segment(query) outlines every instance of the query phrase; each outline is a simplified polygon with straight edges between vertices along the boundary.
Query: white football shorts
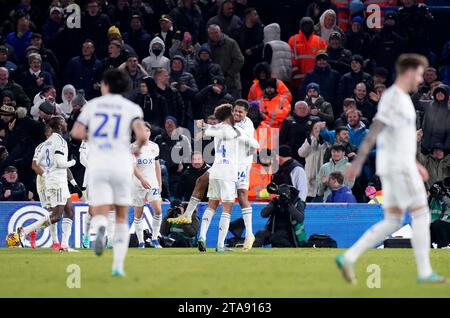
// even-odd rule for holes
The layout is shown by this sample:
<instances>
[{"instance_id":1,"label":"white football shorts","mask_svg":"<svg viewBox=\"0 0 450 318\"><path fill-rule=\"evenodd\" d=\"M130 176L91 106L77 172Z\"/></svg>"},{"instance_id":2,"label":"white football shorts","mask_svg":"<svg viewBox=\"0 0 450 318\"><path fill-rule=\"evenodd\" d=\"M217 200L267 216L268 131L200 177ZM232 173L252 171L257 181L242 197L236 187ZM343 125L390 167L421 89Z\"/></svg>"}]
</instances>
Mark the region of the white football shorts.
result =
<instances>
[{"instance_id":1,"label":"white football shorts","mask_svg":"<svg viewBox=\"0 0 450 318\"><path fill-rule=\"evenodd\" d=\"M104 170L90 169L88 178L89 192L89 205L95 207L104 205L108 205L131 206L132 202L132 195L131 193L133 189L132 176L133 171L130 165L131 169L113 170Z\"/></svg>"},{"instance_id":2,"label":"white football shorts","mask_svg":"<svg viewBox=\"0 0 450 318\"><path fill-rule=\"evenodd\" d=\"M133 192L132 205L134 207L140 207L144 206L146 202L161 201L160 189L159 188L155 188L147 189L140 187L135 187Z\"/></svg>"},{"instance_id":3,"label":"white football shorts","mask_svg":"<svg viewBox=\"0 0 450 318\"><path fill-rule=\"evenodd\" d=\"M425 206L428 206L426 189L425 188L424 183L418 171L414 170L404 172L397 172L387 175L380 176L383 192L383 208L392 208L397 207L404 210L408 208L417 208Z\"/></svg>"},{"instance_id":4,"label":"white football shorts","mask_svg":"<svg viewBox=\"0 0 450 318\"><path fill-rule=\"evenodd\" d=\"M236 198L236 182L232 181L228 181L216 179L211 179L210 177L209 181L209 185L207 195L208 198L212 200L222 200L222 202L234 202Z\"/></svg>"},{"instance_id":5,"label":"white football shorts","mask_svg":"<svg viewBox=\"0 0 450 318\"><path fill-rule=\"evenodd\" d=\"M251 165L249 165L238 171L238 179L236 185L237 189L249 190L247 189L249 189L250 179L249 181L250 175L250 173Z\"/></svg>"},{"instance_id":6,"label":"white football shorts","mask_svg":"<svg viewBox=\"0 0 450 318\"><path fill-rule=\"evenodd\" d=\"M57 206L65 206L67 202L67 200L71 197L67 182L64 182L66 183L46 185L45 192L46 201L47 207L54 208Z\"/></svg>"}]
</instances>

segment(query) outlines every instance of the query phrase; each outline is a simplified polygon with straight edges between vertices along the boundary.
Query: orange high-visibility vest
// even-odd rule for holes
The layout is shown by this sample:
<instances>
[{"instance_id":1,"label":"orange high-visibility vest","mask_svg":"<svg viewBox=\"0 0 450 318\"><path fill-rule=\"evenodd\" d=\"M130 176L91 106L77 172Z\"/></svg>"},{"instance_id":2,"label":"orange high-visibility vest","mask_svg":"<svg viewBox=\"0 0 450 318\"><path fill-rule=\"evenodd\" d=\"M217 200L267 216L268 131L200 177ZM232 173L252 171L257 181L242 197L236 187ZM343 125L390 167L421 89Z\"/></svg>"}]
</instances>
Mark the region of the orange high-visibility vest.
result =
<instances>
[{"instance_id":1,"label":"orange high-visibility vest","mask_svg":"<svg viewBox=\"0 0 450 318\"><path fill-rule=\"evenodd\" d=\"M264 93L259 83L259 80L255 79L249 91L248 97L248 101L257 100L263 97ZM292 96L291 93L288 88L281 80L277 80L277 90L278 94L282 95L287 97L289 102L293 101L292 100Z\"/></svg>"},{"instance_id":2,"label":"orange high-visibility vest","mask_svg":"<svg viewBox=\"0 0 450 318\"><path fill-rule=\"evenodd\" d=\"M307 40L304 34L300 31L299 33L293 36L289 40L289 44L291 48L293 73L292 80L292 86L296 89L300 87L302 81L308 72L312 71L314 69L316 61L315 60L318 51L322 50L326 50L328 43L319 36L312 33Z\"/></svg>"},{"instance_id":3,"label":"orange high-visibility vest","mask_svg":"<svg viewBox=\"0 0 450 318\"><path fill-rule=\"evenodd\" d=\"M266 189L267 185L271 182L272 172L271 166L266 170L262 165L257 163L253 163L250 172L250 183L248 193L248 199L251 201L269 201L273 195L268 194Z\"/></svg>"},{"instance_id":4,"label":"orange high-visibility vest","mask_svg":"<svg viewBox=\"0 0 450 318\"><path fill-rule=\"evenodd\" d=\"M282 95L278 95L271 100L267 98L262 98L258 99L258 103L260 108L260 111L266 115L266 120L262 121L270 127L275 128L280 128L283 121L289 114L291 110L291 105L287 97Z\"/></svg>"},{"instance_id":5,"label":"orange high-visibility vest","mask_svg":"<svg viewBox=\"0 0 450 318\"><path fill-rule=\"evenodd\" d=\"M350 15L349 14L349 8L350 0L333 0L332 3L338 8L337 13L337 24L343 31L344 32L346 31L350 22L349 19Z\"/></svg>"}]
</instances>

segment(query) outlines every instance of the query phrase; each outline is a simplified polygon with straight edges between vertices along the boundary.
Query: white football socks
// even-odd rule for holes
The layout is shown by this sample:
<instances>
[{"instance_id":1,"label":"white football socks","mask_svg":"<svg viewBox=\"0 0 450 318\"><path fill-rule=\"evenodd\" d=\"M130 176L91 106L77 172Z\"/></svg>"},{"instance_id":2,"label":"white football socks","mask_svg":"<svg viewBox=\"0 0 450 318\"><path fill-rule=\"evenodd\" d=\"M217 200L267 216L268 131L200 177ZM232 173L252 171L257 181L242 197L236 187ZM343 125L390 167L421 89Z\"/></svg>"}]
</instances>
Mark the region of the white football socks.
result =
<instances>
[{"instance_id":1,"label":"white football socks","mask_svg":"<svg viewBox=\"0 0 450 318\"><path fill-rule=\"evenodd\" d=\"M246 232L246 238L251 237L253 236L252 225L252 207L250 207L242 209L242 216L244 221Z\"/></svg>"},{"instance_id":2,"label":"white football socks","mask_svg":"<svg viewBox=\"0 0 450 318\"><path fill-rule=\"evenodd\" d=\"M113 271L117 270L122 272L124 269L124 263L126 255L128 250L129 240L129 229L128 224L118 223L115 225L115 229L113 247L113 263L112 267Z\"/></svg>"},{"instance_id":3,"label":"white football socks","mask_svg":"<svg viewBox=\"0 0 450 318\"><path fill-rule=\"evenodd\" d=\"M213 217L215 213L216 212L208 207L205 211L203 215L202 220L200 232L200 236L199 237L205 240L206 240L206 235Z\"/></svg>"},{"instance_id":4,"label":"white football socks","mask_svg":"<svg viewBox=\"0 0 450 318\"><path fill-rule=\"evenodd\" d=\"M115 226L115 211L109 211L108 214L108 223L106 231L108 239L108 242L114 242ZM109 246L109 243L108 244Z\"/></svg>"},{"instance_id":5,"label":"white football socks","mask_svg":"<svg viewBox=\"0 0 450 318\"><path fill-rule=\"evenodd\" d=\"M378 243L385 239L389 235L393 233L401 227L403 219L403 215L397 215L393 214L385 213L385 218L381 221L372 226L369 230L367 230L361 238L349 249L344 253L344 258L345 262L353 263L368 249L374 247Z\"/></svg>"},{"instance_id":6,"label":"white football socks","mask_svg":"<svg viewBox=\"0 0 450 318\"><path fill-rule=\"evenodd\" d=\"M152 228L152 240L157 240L160 235L160 229L162 221L162 216L161 214L159 215L155 214L153 215Z\"/></svg>"},{"instance_id":7,"label":"white football socks","mask_svg":"<svg viewBox=\"0 0 450 318\"><path fill-rule=\"evenodd\" d=\"M68 218L64 218L62 222L62 235L61 246L65 248L68 247L69 247L69 240L71 233L72 229L72 225L73 221L72 220Z\"/></svg>"},{"instance_id":8,"label":"white football socks","mask_svg":"<svg viewBox=\"0 0 450 318\"><path fill-rule=\"evenodd\" d=\"M53 244L59 244L58 232L58 228L57 223L54 223L49 226L50 233Z\"/></svg>"},{"instance_id":9,"label":"white football socks","mask_svg":"<svg viewBox=\"0 0 450 318\"><path fill-rule=\"evenodd\" d=\"M230 221L230 214L222 212L219 225L219 231L218 238L217 247L222 248L223 248L225 244L225 240L228 233Z\"/></svg>"},{"instance_id":10,"label":"white football socks","mask_svg":"<svg viewBox=\"0 0 450 318\"><path fill-rule=\"evenodd\" d=\"M412 216L412 220L411 224L413 233L412 236L411 241L415 256L416 260L418 275L419 278L425 278L432 274L432 268L430 262L429 254L430 250L430 222L431 216L427 208L410 215Z\"/></svg>"},{"instance_id":11,"label":"white football socks","mask_svg":"<svg viewBox=\"0 0 450 318\"><path fill-rule=\"evenodd\" d=\"M195 197L191 196L191 197L185 212L184 215L186 217L192 217L192 215L200 201L201 200Z\"/></svg>"},{"instance_id":12,"label":"white football socks","mask_svg":"<svg viewBox=\"0 0 450 318\"><path fill-rule=\"evenodd\" d=\"M143 222L143 218L134 218L134 224L135 230L138 240L139 243L144 243L143 225L142 222Z\"/></svg>"}]
</instances>

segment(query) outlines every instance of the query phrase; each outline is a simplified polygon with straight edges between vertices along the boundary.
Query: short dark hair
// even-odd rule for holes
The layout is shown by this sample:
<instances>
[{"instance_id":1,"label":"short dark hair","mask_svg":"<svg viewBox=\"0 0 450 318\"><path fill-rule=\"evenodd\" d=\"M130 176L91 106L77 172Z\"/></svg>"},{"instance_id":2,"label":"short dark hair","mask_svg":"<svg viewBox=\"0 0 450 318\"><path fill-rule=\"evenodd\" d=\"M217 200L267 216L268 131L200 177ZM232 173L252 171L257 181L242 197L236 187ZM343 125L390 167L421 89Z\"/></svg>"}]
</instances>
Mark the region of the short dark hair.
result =
<instances>
[{"instance_id":1,"label":"short dark hair","mask_svg":"<svg viewBox=\"0 0 450 318\"><path fill-rule=\"evenodd\" d=\"M221 105L220 105L215 108L214 115L217 119L218 121L222 122L232 116L232 108L233 108L231 104L223 104Z\"/></svg>"},{"instance_id":2,"label":"short dark hair","mask_svg":"<svg viewBox=\"0 0 450 318\"><path fill-rule=\"evenodd\" d=\"M65 121L65 120L62 116L58 115L53 117L52 117L49 122L48 125L52 130L52 131L56 131L59 130L59 126L61 123L61 121Z\"/></svg>"},{"instance_id":3,"label":"short dark hair","mask_svg":"<svg viewBox=\"0 0 450 318\"><path fill-rule=\"evenodd\" d=\"M123 94L128 91L131 87L131 81L129 77L125 72L118 69L110 69L105 71L102 78L102 82L109 87L109 92L113 94Z\"/></svg>"},{"instance_id":4,"label":"short dark hair","mask_svg":"<svg viewBox=\"0 0 450 318\"><path fill-rule=\"evenodd\" d=\"M246 16L253 12L254 11L256 11L256 8L252 7L245 9L244 14L244 16Z\"/></svg>"},{"instance_id":5,"label":"short dark hair","mask_svg":"<svg viewBox=\"0 0 450 318\"><path fill-rule=\"evenodd\" d=\"M407 70L412 69L414 70L421 66L424 68L428 67L428 62L427 58L419 54L407 53L408 54L403 54L397 59L396 66L396 71L398 75L400 75L406 72Z\"/></svg>"},{"instance_id":6,"label":"short dark hair","mask_svg":"<svg viewBox=\"0 0 450 318\"><path fill-rule=\"evenodd\" d=\"M151 132L151 124L149 122L145 121L144 123L145 127L149 129Z\"/></svg>"},{"instance_id":7,"label":"short dark hair","mask_svg":"<svg viewBox=\"0 0 450 318\"><path fill-rule=\"evenodd\" d=\"M329 178L331 178L335 179L337 183L342 185L344 181L344 177L342 173L343 172L337 171L330 173Z\"/></svg>"},{"instance_id":8,"label":"short dark hair","mask_svg":"<svg viewBox=\"0 0 450 318\"><path fill-rule=\"evenodd\" d=\"M237 99L234 104L234 106L239 106L245 108L245 109L247 112L249 108L249 104L247 100L243 99Z\"/></svg>"}]
</instances>

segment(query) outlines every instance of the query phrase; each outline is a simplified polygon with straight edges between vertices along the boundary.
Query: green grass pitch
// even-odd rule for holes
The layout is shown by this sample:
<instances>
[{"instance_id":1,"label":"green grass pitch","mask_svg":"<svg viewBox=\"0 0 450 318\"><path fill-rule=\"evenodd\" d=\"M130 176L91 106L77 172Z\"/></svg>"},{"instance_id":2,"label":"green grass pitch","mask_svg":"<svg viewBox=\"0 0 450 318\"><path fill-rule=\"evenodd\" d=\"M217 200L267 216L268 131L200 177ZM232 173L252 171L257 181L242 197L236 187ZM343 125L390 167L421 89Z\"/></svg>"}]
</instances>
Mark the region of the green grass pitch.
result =
<instances>
[{"instance_id":1,"label":"green grass pitch","mask_svg":"<svg viewBox=\"0 0 450 318\"><path fill-rule=\"evenodd\" d=\"M202 255L195 249L130 249L126 263L127 276L123 278L111 277L112 250L107 250L102 257L95 256L92 250L82 250L78 253L60 253L45 249L0 249L0 297L213 297L450 297L450 285L417 285L416 280L416 270L412 249L397 249L371 250L362 257L356 267L359 283L355 286L351 286L344 282L334 263L334 257L343 251L339 249L268 249L260 248L244 254L237 248L233 253L217 254L212 250ZM450 277L450 250L432 250L431 255L433 267L439 274ZM81 270L81 288L68 289L66 282L70 274L66 271L69 264L77 264ZM378 264L381 270L381 288L368 288L366 282L371 273L366 272L369 264Z\"/></svg>"}]
</instances>

